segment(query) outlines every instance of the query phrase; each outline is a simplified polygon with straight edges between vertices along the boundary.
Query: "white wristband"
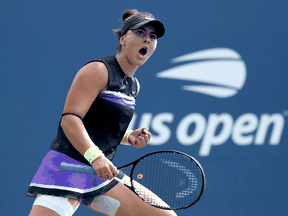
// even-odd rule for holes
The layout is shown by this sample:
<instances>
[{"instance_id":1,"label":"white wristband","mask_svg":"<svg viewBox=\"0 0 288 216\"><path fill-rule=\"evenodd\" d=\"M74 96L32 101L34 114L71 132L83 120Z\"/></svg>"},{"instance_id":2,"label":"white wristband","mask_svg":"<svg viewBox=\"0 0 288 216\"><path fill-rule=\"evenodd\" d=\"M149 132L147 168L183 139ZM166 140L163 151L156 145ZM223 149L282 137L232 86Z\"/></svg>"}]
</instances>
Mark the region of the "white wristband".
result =
<instances>
[{"instance_id":1,"label":"white wristband","mask_svg":"<svg viewBox=\"0 0 288 216\"><path fill-rule=\"evenodd\" d=\"M88 161L91 165L93 161L97 159L97 158L101 156L105 156L101 150L96 146L94 146L90 147L85 153L84 156L87 161Z\"/></svg>"}]
</instances>

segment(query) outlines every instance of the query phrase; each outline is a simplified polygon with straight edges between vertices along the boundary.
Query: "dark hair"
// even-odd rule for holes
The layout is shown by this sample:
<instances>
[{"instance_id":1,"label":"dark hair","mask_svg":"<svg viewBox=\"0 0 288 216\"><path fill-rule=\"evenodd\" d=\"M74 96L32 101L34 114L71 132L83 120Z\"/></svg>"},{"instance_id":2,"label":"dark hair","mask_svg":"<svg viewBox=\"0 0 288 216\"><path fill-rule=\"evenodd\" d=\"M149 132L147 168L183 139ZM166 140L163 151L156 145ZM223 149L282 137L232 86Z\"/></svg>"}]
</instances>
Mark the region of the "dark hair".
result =
<instances>
[{"instance_id":1,"label":"dark hair","mask_svg":"<svg viewBox=\"0 0 288 216\"><path fill-rule=\"evenodd\" d=\"M120 19L120 21L121 19L123 24L132 17L139 13L136 9L130 9L132 10L127 10L125 11ZM115 35L115 36L118 40L119 41L120 41L121 35L121 30L123 29L113 29L113 31ZM117 49L117 53L119 53L120 52L122 48L121 44L120 43Z\"/></svg>"}]
</instances>

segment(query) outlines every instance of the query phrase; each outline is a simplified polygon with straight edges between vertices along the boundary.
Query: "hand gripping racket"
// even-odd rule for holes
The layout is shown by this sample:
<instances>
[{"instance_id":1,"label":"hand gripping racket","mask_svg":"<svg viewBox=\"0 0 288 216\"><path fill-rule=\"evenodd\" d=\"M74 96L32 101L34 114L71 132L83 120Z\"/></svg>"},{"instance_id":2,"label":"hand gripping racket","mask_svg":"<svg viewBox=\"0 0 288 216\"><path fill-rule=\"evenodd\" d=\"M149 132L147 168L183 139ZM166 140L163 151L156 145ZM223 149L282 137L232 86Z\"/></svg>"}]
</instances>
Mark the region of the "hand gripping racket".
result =
<instances>
[{"instance_id":1,"label":"hand gripping racket","mask_svg":"<svg viewBox=\"0 0 288 216\"><path fill-rule=\"evenodd\" d=\"M118 168L121 169L133 165L130 174L130 180L131 186L116 177L113 178L122 183L134 192L140 198L151 205L162 209L171 210L175 210L187 208L199 201L204 192L206 184L206 180L204 172L199 162L192 157L182 152L171 150L166 150L162 151L157 151L146 155L138 159L133 162ZM97 175L92 166L72 165L74 164L61 163L61 171L83 173Z\"/></svg>"}]
</instances>

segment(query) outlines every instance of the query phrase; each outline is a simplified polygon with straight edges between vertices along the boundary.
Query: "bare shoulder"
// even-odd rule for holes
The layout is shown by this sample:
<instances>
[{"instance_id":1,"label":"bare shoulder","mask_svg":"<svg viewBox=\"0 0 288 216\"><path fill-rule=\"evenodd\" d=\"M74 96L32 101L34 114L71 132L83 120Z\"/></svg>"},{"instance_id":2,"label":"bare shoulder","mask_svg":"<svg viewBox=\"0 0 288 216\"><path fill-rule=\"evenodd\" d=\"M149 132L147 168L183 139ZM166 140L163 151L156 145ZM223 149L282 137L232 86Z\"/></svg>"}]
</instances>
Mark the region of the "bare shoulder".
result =
<instances>
[{"instance_id":1,"label":"bare shoulder","mask_svg":"<svg viewBox=\"0 0 288 216\"><path fill-rule=\"evenodd\" d=\"M108 71L104 63L100 62L91 62L80 69L75 77L83 81L92 82L98 86L104 86L105 87L108 81Z\"/></svg>"},{"instance_id":2,"label":"bare shoulder","mask_svg":"<svg viewBox=\"0 0 288 216\"><path fill-rule=\"evenodd\" d=\"M97 80L101 81L102 80L108 80L108 71L104 63L100 62L91 62L80 69L78 73L81 76L83 76L88 79Z\"/></svg>"}]
</instances>

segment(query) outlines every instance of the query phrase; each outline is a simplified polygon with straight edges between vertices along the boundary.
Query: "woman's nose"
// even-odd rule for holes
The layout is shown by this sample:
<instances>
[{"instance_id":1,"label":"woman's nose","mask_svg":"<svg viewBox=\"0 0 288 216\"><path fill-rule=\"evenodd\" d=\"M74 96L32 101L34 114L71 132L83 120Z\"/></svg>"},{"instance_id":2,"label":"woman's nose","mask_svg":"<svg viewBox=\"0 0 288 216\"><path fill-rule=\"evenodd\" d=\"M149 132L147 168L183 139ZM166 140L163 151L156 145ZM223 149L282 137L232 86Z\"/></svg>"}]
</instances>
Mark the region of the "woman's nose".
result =
<instances>
[{"instance_id":1,"label":"woman's nose","mask_svg":"<svg viewBox=\"0 0 288 216\"><path fill-rule=\"evenodd\" d=\"M144 37L144 43L146 43L147 41L148 45L151 41L150 35L149 34L145 34L147 35Z\"/></svg>"}]
</instances>

